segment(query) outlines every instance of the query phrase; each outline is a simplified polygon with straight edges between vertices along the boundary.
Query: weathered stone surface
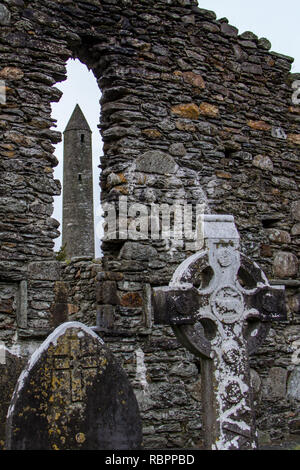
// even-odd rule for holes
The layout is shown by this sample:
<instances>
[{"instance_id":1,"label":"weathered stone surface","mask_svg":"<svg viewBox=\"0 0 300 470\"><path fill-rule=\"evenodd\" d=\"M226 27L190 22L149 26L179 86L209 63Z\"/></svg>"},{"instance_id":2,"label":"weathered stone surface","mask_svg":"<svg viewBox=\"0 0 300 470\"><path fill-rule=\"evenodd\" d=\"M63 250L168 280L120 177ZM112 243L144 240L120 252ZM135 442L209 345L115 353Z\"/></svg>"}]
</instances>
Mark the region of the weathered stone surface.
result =
<instances>
[{"instance_id":1,"label":"weathered stone surface","mask_svg":"<svg viewBox=\"0 0 300 470\"><path fill-rule=\"evenodd\" d=\"M291 143L296 145L300 145L300 134L288 134L287 138L290 143L291 141Z\"/></svg>"},{"instance_id":2,"label":"weathered stone surface","mask_svg":"<svg viewBox=\"0 0 300 470\"><path fill-rule=\"evenodd\" d=\"M175 114L184 118L188 118L193 120L197 120L199 118L200 112L199 107L194 103L190 103L186 104L183 104L174 106L171 110L173 114Z\"/></svg>"},{"instance_id":3,"label":"weathered stone surface","mask_svg":"<svg viewBox=\"0 0 300 470\"><path fill-rule=\"evenodd\" d=\"M91 330L79 323L65 323L53 332L33 355L19 378L8 413L7 432L7 448L19 450L108 449L138 449L141 444L141 425L137 403L134 394L126 376L100 338Z\"/></svg>"},{"instance_id":4,"label":"weathered stone surface","mask_svg":"<svg viewBox=\"0 0 300 470\"><path fill-rule=\"evenodd\" d=\"M161 132L156 129L145 129L141 132L149 138L152 139L158 139L162 136Z\"/></svg>"},{"instance_id":5,"label":"weathered stone surface","mask_svg":"<svg viewBox=\"0 0 300 470\"><path fill-rule=\"evenodd\" d=\"M291 234L294 236L300 235L300 223L298 223L294 225L291 230Z\"/></svg>"},{"instance_id":6,"label":"weathered stone surface","mask_svg":"<svg viewBox=\"0 0 300 470\"><path fill-rule=\"evenodd\" d=\"M260 38L258 41L258 46L266 50L270 50L272 46L271 42L268 39L264 38Z\"/></svg>"},{"instance_id":7,"label":"weathered stone surface","mask_svg":"<svg viewBox=\"0 0 300 470\"><path fill-rule=\"evenodd\" d=\"M267 131L271 130L271 126L267 123L264 121L257 121L249 120L247 123L250 128L257 130Z\"/></svg>"},{"instance_id":8,"label":"weathered stone surface","mask_svg":"<svg viewBox=\"0 0 300 470\"><path fill-rule=\"evenodd\" d=\"M9 25L11 19L11 15L10 12L6 6L2 4L0 4L0 25L7 26L5 25Z\"/></svg>"},{"instance_id":9,"label":"weathered stone surface","mask_svg":"<svg viewBox=\"0 0 300 470\"><path fill-rule=\"evenodd\" d=\"M0 450L4 450L5 436L6 416L17 380L25 364L25 359L13 352L9 350L2 344L0 344L0 394L1 398L0 417Z\"/></svg>"},{"instance_id":10,"label":"weathered stone surface","mask_svg":"<svg viewBox=\"0 0 300 470\"><path fill-rule=\"evenodd\" d=\"M270 241L278 243L288 244L291 242L291 238L289 233L285 231L277 229L270 229L266 232L268 232L268 234Z\"/></svg>"},{"instance_id":11,"label":"weathered stone surface","mask_svg":"<svg viewBox=\"0 0 300 470\"><path fill-rule=\"evenodd\" d=\"M254 166L263 170L269 171L273 171L273 167L274 168L272 160L267 156L261 155L256 155L253 160L252 162L253 166Z\"/></svg>"},{"instance_id":12,"label":"weathered stone surface","mask_svg":"<svg viewBox=\"0 0 300 470\"><path fill-rule=\"evenodd\" d=\"M298 365L291 373L288 380L287 390L287 394L289 398L300 401L300 368Z\"/></svg>"},{"instance_id":13,"label":"weathered stone surface","mask_svg":"<svg viewBox=\"0 0 300 470\"><path fill-rule=\"evenodd\" d=\"M274 127L273 125L271 132L271 134L274 138L286 140L287 138L287 136L284 130L285 129L283 129L279 127Z\"/></svg>"},{"instance_id":14,"label":"weathered stone surface","mask_svg":"<svg viewBox=\"0 0 300 470\"><path fill-rule=\"evenodd\" d=\"M150 173L167 174L171 174L175 172L177 168L176 163L171 156L163 152L159 151L148 151L136 160L136 169L143 172Z\"/></svg>"},{"instance_id":15,"label":"weathered stone surface","mask_svg":"<svg viewBox=\"0 0 300 470\"><path fill-rule=\"evenodd\" d=\"M114 324L114 308L110 305L101 305L103 306L99 306L96 319L97 325L100 329L100 331L108 331L113 328Z\"/></svg>"},{"instance_id":16,"label":"weathered stone surface","mask_svg":"<svg viewBox=\"0 0 300 470\"><path fill-rule=\"evenodd\" d=\"M28 273L31 279L40 280L49 280L54 281L59 280L60 276L60 263L53 261L38 261L30 263L28 269Z\"/></svg>"},{"instance_id":17,"label":"weathered stone surface","mask_svg":"<svg viewBox=\"0 0 300 470\"><path fill-rule=\"evenodd\" d=\"M221 30L225 35L230 37L239 35L238 34L238 28L235 27L224 22L224 23L221 24Z\"/></svg>"},{"instance_id":18,"label":"weathered stone surface","mask_svg":"<svg viewBox=\"0 0 300 470\"><path fill-rule=\"evenodd\" d=\"M251 369L250 372L251 384L254 395L254 400L259 398L258 397L259 393L261 389L262 382L260 377L258 373L253 369Z\"/></svg>"},{"instance_id":19,"label":"weathered stone surface","mask_svg":"<svg viewBox=\"0 0 300 470\"><path fill-rule=\"evenodd\" d=\"M14 67L4 67L0 72L0 78L7 80L19 80L23 78L24 77L24 73L21 69Z\"/></svg>"},{"instance_id":20,"label":"weathered stone surface","mask_svg":"<svg viewBox=\"0 0 300 470\"><path fill-rule=\"evenodd\" d=\"M180 143L175 143L171 145L169 149L170 154L174 156L185 156L186 154L186 150L184 144Z\"/></svg>"},{"instance_id":21,"label":"weathered stone surface","mask_svg":"<svg viewBox=\"0 0 300 470\"><path fill-rule=\"evenodd\" d=\"M293 219L297 221L300 221L300 201L294 201L291 206L291 211Z\"/></svg>"},{"instance_id":22,"label":"weathered stone surface","mask_svg":"<svg viewBox=\"0 0 300 470\"><path fill-rule=\"evenodd\" d=\"M261 75L263 74L263 70L261 66L256 64L245 62L241 64L241 71L248 74ZM247 46L245 43L246 46L251 47L257 47L252 43L247 42ZM260 129L263 130L267 130L265 129Z\"/></svg>"},{"instance_id":23,"label":"weathered stone surface","mask_svg":"<svg viewBox=\"0 0 300 470\"><path fill-rule=\"evenodd\" d=\"M157 254L157 252L154 247L135 242L126 242L123 247L120 253L120 257L123 259L130 260L140 260L145 261L152 260Z\"/></svg>"},{"instance_id":24,"label":"weathered stone surface","mask_svg":"<svg viewBox=\"0 0 300 470\"><path fill-rule=\"evenodd\" d=\"M283 278L294 277L298 272L298 267L299 265L297 257L293 253L285 252L278 252L275 256L273 264L273 269L274 275L279 278Z\"/></svg>"},{"instance_id":25,"label":"weathered stone surface","mask_svg":"<svg viewBox=\"0 0 300 470\"><path fill-rule=\"evenodd\" d=\"M291 311L297 314L300 314L300 294L298 294L291 297L289 297L288 301Z\"/></svg>"},{"instance_id":26,"label":"weathered stone surface","mask_svg":"<svg viewBox=\"0 0 300 470\"><path fill-rule=\"evenodd\" d=\"M219 116L219 110L217 106L213 105L208 103L202 102L199 109L201 115L202 115L215 118Z\"/></svg>"},{"instance_id":27,"label":"weathered stone surface","mask_svg":"<svg viewBox=\"0 0 300 470\"><path fill-rule=\"evenodd\" d=\"M285 397L286 393L287 381L287 372L284 368L278 367L274 367L270 369L270 370L267 378L263 384L263 392L266 398L270 399L275 398L281 398Z\"/></svg>"},{"instance_id":28,"label":"weathered stone surface","mask_svg":"<svg viewBox=\"0 0 300 470\"><path fill-rule=\"evenodd\" d=\"M205 83L203 78L201 75L193 73L194 72L184 72L183 75L184 80L195 87L202 89L205 89Z\"/></svg>"},{"instance_id":29,"label":"weathered stone surface","mask_svg":"<svg viewBox=\"0 0 300 470\"><path fill-rule=\"evenodd\" d=\"M96 299L99 304L103 304L116 305L120 302L119 301L117 294L117 286L115 281L111 281L107 280L108 281L103 281L96 284Z\"/></svg>"},{"instance_id":30,"label":"weathered stone surface","mask_svg":"<svg viewBox=\"0 0 300 470\"><path fill-rule=\"evenodd\" d=\"M56 281L54 289L55 297L54 301L51 306L50 311L51 315L50 322L51 328L55 328L61 324L67 322L69 319L69 315L72 311L72 309L68 303L68 290L65 282Z\"/></svg>"}]
</instances>

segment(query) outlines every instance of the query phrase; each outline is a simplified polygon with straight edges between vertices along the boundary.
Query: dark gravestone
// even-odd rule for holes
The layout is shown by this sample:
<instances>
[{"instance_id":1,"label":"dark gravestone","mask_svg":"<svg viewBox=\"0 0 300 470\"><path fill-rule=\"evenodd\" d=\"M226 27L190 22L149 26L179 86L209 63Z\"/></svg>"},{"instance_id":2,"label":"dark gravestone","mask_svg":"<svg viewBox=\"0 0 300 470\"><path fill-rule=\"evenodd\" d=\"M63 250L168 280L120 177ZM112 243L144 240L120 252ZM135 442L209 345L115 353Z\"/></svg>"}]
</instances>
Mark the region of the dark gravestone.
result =
<instances>
[{"instance_id":1,"label":"dark gravestone","mask_svg":"<svg viewBox=\"0 0 300 470\"><path fill-rule=\"evenodd\" d=\"M77 322L70 322L62 325L55 330L33 355L19 378L8 413L6 448L20 450L56 450L139 449L142 439L141 424L137 401L125 373L94 331Z\"/></svg>"},{"instance_id":2,"label":"dark gravestone","mask_svg":"<svg viewBox=\"0 0 300 470\"><path fill-rule=\"evenodd\" d=\"M1 399L0 416L0 449L3 450L5 441L5 429L7 412L9 407L16 383L18 378L22 371L25 364L25 359L21 357L9 350L3 345L0 345L0 395Z\"/></svg>"}]
</instances>

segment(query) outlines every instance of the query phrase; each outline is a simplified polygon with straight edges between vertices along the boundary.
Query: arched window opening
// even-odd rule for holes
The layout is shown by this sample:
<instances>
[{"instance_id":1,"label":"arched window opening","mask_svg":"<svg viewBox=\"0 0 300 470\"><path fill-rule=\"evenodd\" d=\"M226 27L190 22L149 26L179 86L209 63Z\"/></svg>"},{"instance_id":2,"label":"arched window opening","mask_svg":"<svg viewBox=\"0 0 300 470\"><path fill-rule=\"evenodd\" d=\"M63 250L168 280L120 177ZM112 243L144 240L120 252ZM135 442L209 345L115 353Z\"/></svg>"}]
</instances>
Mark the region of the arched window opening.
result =
<instances>
[{"instance_id":1,"label":"arched window opening","mask_svg":"<svg viewBox=\"0 0 300 470\"><path fill-rule=\"evenodd\" d=\"M64 190L63 177L64 169L63 160L66 149L66 134L68 134L68 147L67 151L74 156L73 165L70 166L67 178L70 178L70 172L74 174L74 184L80 185L80 190L82 194L84 184L90 185L91 179L86 173L87 169L82 170L82 166L77 165L78 160L86 158L86 154L89 143L91 143L93 167L92 174L93 183L94 229L95 257L101 257L101 242L98 228L101 221L100 195L99 178L99 169L100 157L103 153L102 149L103 145L98 127L100 112L100 105L99 103L101 95L95 76L88 68L77 59L76 60L70 59L67 63L67 80L56 85L63 93L59 103L52 103L52 116L57 122L55 130L60 131L64 136L63 141L56 145L55 154L59 161L59 165L55 168L54 177L60 180L62 185L62 194L55 198L53 217L60 222L60 237L55 240L55 251L58 252L62 248L63 212L63 196ZM77 135L73 125L72 132L66 133L67 127L70 129L70 118L76 119L79 107L86 121L87 128L81 129L79 124ZM72 141L75 135L77 136L77 143ZM76 205L81 206L80 201Z\"/></svg>"}]
</instances>

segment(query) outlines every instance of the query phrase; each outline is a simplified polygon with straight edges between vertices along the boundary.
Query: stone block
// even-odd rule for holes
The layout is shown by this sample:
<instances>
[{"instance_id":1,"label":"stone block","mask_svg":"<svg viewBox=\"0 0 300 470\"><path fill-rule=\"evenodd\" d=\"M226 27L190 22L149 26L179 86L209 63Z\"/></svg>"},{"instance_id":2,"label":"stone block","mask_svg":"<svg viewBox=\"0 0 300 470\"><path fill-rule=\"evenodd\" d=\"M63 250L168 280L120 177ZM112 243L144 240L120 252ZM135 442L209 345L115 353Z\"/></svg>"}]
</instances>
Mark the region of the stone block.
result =
<instances>
[{"instance_id":1,"label":"stone block","mask_svg":"<svg viewBox=\"0 0 300 470\"><path fill-rule=\"evenodd\" d=\"M300 134L288 134L288 136L287 137L289 142L296 145L300 145Z\"/></svg>"},{"instance_id":2,"label":"stone block","mask_svg":"<svg viewBox=\"0 0 300 470\"><path fill-rule=\"evenodd\" d=\"M263 393L266 398L272 398L270 399L279 398L284 398L286 395L287 375L288 373L286 369L279 367L274 367L270 369L268 376L263 383Z\"/></svg>"},{"instance_id":3,"label":"stone block","mask_svg":"<svg viewBox=\"0 0 300 470\"><path fill-rule=\"evenodd\" d=\"M139 293L135 292L129 292L121 296L123 297L120 299L121 306L132 308L137 308L142 306L143 305L143 301L142 297Z\"/></svg>"},{"instance_id":4,"label":"stone block","mask_svg":"<svg viewBox=\"0 0 300 470\"><path fill-rule=\"evenodd\" d=\"M288 380L287 391L287 397L291 399L300 401L300 366L298 366L294 368L294 369L291 373Z\"/></svg>"},{"instance_id":5,"label":"stone block","mask_svg":"<svg viewBox=\"0 0 300 470\"><path fill-rule=\"evenodd\" d=\"M291 230L291 235L295 236L300 235L300 223L298 223L294 225Z\"/></svg>"},{"instance_id":6,"label":"stone block","mask_svg":"<svg viewBox=\"0 0 300 470\"><path fill-rule=\"evenodd\" d=\"M166 174L170 174L174 173L177 169L177 165L172 156L163 152L156 150L150 150L145 153L140 157L136 161L136 167L137 171L148 173Z\"/></svg>"},{"instance_id":7,"label":"stone block","mask_svg":"<svg viewBox=\"0 0 300 470\"><path fill-rule=\"evenodd\" d=\"M208 103L202 102L199 109L201 115L214 118L219 117L219 110L217 106L213 105Z\"/></svg>"},{"instance_id":8,"label":"stone block","mask_svg":"<svg viewBox=\"0 0 300 470\"><path fill-rule=\"evenodd\" d=\"M275 276L281 279L282 278L294 277L298 273L298 269L299 265L297 257L293 253L287 252L278 252L275 256L273 263L273 272Z\"/></svg>"},{"instance_id":9,"label":"stone block","mask_svg":"<svg viewBox=\"0 0 300 470\"><path fill-rule=\"evenodd\" d=\"M227 36L231 37L235 37L238 35L238 31L240 31L235 27L224 22L224 23L221 24L221 32Z\"/></svg>"},{"instance_id":10,"label":"stone block","mask_svg":"<svg viewBox=\"0 0 300 470\"><path fill-rule=\"evenodd\" d=\"M300 200L296 201L294 201L291 206L291 213L294 220L299 221L300 221Z\"/></svg>"},{"instance_id":11,"label":"stone block","mask_svg":"<svg viewBox=\"0 0 300 470\"><path fill-rule=\"evenodd\" d=\"M272 45L270 41L268 39L264 38L260 38L258 41L258 46L262 48L262 49L269 50L271 49Z\"/></svg>"},{"instance_id":12,"label":"stone block","mask_svg":"<svg viewBox=\"0 0 300 470\"><path fill-rule=\"evenodd\" d=\"M194 103L189 103L185 104L182 104L174 106L171 109L172 113L184 118L186 118L196 120L199 118L200 112L199 107Z\"/></svg>"},{"instance_id":13,"label":"stone block","mask_svg":"<svg viewBox=\"0 0 300 470\"><path fill-rule=\"evenodd\" d=\"M296 294L296 295L289 297L288 300L289 307L292 312L296 314L300 314L300 294Z\"/></svg>"},{"instance_id":14,"label":"stone block","mask_svg":"<svg viewBox=\"0 0 300 470\"><path fill-rule=\"evenodd\" d=\"M150 139L158 139L162 137L162 136L161 132L156 129L145 129L142 131L142 135L143 134Z\"/></svg>"},{"instance_id":15,"label":"stone block","mask_svg":"<svg viewBox=\"0 0 300 470\"><path fill-rule=\"evenodd\" d=\"M10 80L19 80L23 78L24 77L24 73L20 68L14 67L4 67L0 72L0 77L1 79Z\"/></svg>"},{"instance_id":16,"label":"stone block","mask_svg":"<svg viewBox=\"0 0 300 470\"><path fill-rule=\"evenodd\" d=\"M97 313L97 318L96 323L97 321L97 326L99 327L100 331L107 331L113 329L114 323L114 308L110 305L101 305L103 306L99 306Z\"/></svg>"},{"instance_id":17,"label":"stone block","mask_svg":"<svg viewBox=\"0 0 300 470\"><path fill-rule=\"evenodd\" d=\"M261 66L259 65L247 62L245 62L241 64L241 68L242 72L249 74L257 75L261 75L263 74L263 70ZM252 43L251 43L252 47L257 47ZM249 41L247 45L249 47L250 47ZM246 47L246 44L244 44L245 45ZM270 127L271 129L271 126Z\"/></svg>"},{"instance_id":18,"label":"stone block","mask_svg":"<svg viewBox=\"0 0 300 470\"><path fill-rule=\"evenodd\" d=\"M60 263L53 261L36 261L38 262L33 262L29 264L28 269L28 278L32 280L44 280L55 281L59 280L60 276Z\"/></svg>"},{"instance_id":19,"label":"stone block","mask_svg":"<svg viewBox=\"0 0 300 470\"><path fill-rule=\"evenodd\" d=\"M255 130L258 130L267 131L271 130L271 125L270 125L264 121L257 121L249 120L247 123L248 126Z\"/></svg>"},{"instance_id":20,"label":"stone block","mask_svg":"<svg viewBox=\"0 0 300 470\"><path fill-rule=\"evenodd\" d=\"M267 156L263 155L256 155L253 160L252 162L253 166L254 166L263 170L268 171L273 171L274 168L272 160Z\"/></svg>"},{"instance_id":21,"label":"stone block","mask_svg":"<svg viewBox=\"0 0 300 470\"><path fill-rule=\"evenodd\" d=\"M299 416L293 419L289 422L289 427L291 434L300 434L300 418Z\"/></svg>"},{"instance_id":22,"label":"stone block","mask_svg":"<svg viewBox=\"0 0 300 470\"><path fill-rule=\"evenodd\" d=\"M251 380L251 384L255 400L258 400L261 389L262 382L260 377L258 373L253 369L250 369Z\"/></svg>"},{"instance_id":23,"label":"stone block","mask_svg":"<svg viewBox=\"0 0 300 470\"><path fill-rule=\"evenodd\" d=\"M169 147L169 151L171 155L176 156L180 156L182 157L186 155L186 150L184 144L180 143L174 143Z\"/></svg>"},{"instance_id":24,"label":"stone block","mask_svg":"<svg viewBox=\"0 0 300 470\"><path fill-rule=\"evenodd\" d=\"M96 285L96 299L99 304L117 305L119 303L119 299L117 295L117 286L116 281L112 281L106 280L107 281L97 282Z\"/></svg>"},{"instance_id":25,"label":"stone block","mask_svg":"<svg viewBox=\"0 0 300 470\"><path fill-rule=\"evenodd\" d=\"M9 25L11 20L11 14L7 7L5 5L1 4L0 5L0 25L5 26Z\"/></svg>"},{"instance_id":26,"label":"stone block","mask_svg":"<svg viewBox=\"0 0 300 470\"><path fill-rule=\"evenodd\" d=\"M199 74L197 74L193 72L188 71L183 73L183 78L185 82L190 84L194 86L195 87L202 89L205 89L205 83L203 77Z\"/></svg>"},{"instance_id":27,"label":"stone block","mask_svg":"<svg viewBox=\"0 0 300 470\"><path fill-rule=\"evenodd\" d=\"M157 250L153 247L149 245L145 245L137 242L131 242L127 241L124 245L121 250L120 254L120 258L128 260L147 261L152 260L157 257Z\"/></svg>"},{"instance_id":28,"label":"stone block","mask_svg":"<svg viewBox=\"0 0 300 470\"><path fill-rule=\"evenodd\" d=\"M285 231L277 229L268 229L267 231L270 241L281 244L288 244L291 242L291 238L289 233Z\"/></svg>"}]
</instances>

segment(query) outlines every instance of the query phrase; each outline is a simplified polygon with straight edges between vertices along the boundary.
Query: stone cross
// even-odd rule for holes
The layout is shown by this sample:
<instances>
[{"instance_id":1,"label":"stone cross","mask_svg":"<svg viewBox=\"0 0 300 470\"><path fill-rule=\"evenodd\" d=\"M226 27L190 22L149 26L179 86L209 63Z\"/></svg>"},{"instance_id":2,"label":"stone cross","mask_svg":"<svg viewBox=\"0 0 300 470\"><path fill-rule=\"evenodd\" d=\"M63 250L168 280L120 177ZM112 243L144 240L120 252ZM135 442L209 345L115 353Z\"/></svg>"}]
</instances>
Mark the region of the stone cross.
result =
<instances>
[{"instance_id":1,"label":"stone cross","mask_svg":"<svg viewBox=\"0 0 300 470\"><path fill-rule=\"evenodd\" d=\"M201 358L202 394L204 421L205 447L209 449L255 449L257 445L250 376L249 354L254 352L266 337L271 320L285 320L286 314L284 288L270 286L266 277L258 265L239 252L239 236L232 216L216 215L203 215L200 225L203 244L202 250L184 261L175 272L169 286L153 289L152 300L155 323L171 325L179 341L190 351Z\"/></svg>"}]
</instances>

